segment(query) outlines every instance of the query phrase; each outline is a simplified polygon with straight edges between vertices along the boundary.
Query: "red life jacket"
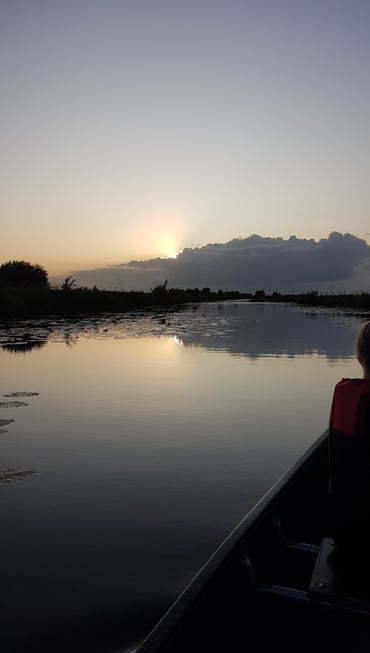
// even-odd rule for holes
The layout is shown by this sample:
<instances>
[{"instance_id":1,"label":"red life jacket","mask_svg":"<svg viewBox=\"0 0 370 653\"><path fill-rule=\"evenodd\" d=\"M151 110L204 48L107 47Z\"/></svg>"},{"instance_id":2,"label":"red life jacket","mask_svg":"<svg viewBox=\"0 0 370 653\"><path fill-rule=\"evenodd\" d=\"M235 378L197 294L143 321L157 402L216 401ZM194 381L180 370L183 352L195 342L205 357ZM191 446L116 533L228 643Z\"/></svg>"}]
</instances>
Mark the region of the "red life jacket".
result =
<instances>
[{"instance_id":1,"label":"red life jacket","mask_svg":"<svg viewBox=\"0 0 370 653\"><path fill-rule=\"evenodd\" d=\"M358 537L365 538L369 542L370 534L370 380L356 379L344 379L335 386L329 421L329 460L332 530L333 536L337 543L347 543Z\"/></svg>"},{"instance_id":2,"label":"red life jacket","mask_svg":"<svg viewBox=\"0 0 370 653\"><path fill-rule=\"evenodd\" d=\"M330 414L329 425L331 430L334 429L351 437L362 437L369 433L368 427L369 425L370 395L370 380L360 379L342 379L335 387Z\"/></svg>"}]
</instances>

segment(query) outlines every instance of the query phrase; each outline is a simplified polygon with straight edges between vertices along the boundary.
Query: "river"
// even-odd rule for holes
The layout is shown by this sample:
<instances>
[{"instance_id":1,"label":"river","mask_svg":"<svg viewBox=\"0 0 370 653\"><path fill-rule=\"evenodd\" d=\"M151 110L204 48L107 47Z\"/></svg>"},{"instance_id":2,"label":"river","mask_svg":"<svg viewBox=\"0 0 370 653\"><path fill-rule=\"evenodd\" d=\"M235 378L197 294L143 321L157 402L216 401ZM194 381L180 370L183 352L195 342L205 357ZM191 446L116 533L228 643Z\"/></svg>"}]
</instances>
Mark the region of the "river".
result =
<instances>
[{"instance_id":1,"label":"river","mask_svg":"<svg viewBox=\"0 0 370 653\"><path fill-rule=\"evenodd\" d=\"M1 640L4 653L36 650L40 653L117 653L139 641L231 530L272 484L326 427L333 386L341 377L361 374L353 355L353 341L361 318L345 313L280 304L240 302L205 304L122 315L33 320L0 325L0 392Z\"/></svg>"}]
</instances>

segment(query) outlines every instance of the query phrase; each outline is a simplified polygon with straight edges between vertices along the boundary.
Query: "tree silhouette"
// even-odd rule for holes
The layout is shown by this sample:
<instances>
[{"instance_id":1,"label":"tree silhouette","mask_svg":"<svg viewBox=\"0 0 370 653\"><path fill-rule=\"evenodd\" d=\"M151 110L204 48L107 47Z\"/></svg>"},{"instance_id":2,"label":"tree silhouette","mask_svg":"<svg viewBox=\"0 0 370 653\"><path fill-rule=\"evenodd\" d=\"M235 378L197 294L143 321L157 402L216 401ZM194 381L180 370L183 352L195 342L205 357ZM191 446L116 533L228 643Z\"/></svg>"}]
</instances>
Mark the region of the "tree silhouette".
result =
<instances>
[{"instance_id":1,"label":"tree silhouette","mask_svg":"<svg viewBox=\"0 0 370 653\"><path fill-rule=\"evenodd\" d=\"M151 289L152 294L158 299L163 298L167 296L169 292L169 289L167 288L168 280L164 280L166 281L162 284L158 285Z\"/></svg>"},{"instance_id":2,"label":"tree silhouette","mask_svg":"<svg viewBox=\"0 0 370 653\"><path fill-rule=\"evenodd\" d=\"M45 288L49 287L48 275L46 271L42 266L23 261L12 260L5 263L0 266L0 283L11 285L27 287L30 286L41 288Z\"/></svg>"}]
</instances>

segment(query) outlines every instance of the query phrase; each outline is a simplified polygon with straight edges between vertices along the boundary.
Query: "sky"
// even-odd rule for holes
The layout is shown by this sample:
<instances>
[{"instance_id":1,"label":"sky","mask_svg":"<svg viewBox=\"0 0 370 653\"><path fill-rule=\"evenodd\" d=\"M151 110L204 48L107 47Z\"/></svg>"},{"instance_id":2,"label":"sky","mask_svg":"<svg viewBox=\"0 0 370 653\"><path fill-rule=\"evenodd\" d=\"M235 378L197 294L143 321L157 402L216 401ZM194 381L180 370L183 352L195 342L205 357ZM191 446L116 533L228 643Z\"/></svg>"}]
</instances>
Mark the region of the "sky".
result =
<instances>
[{"instance_id":1,"label":"sky","mask_svg":"<svg viewBox=\"0 0 370 653\"><path fill-rule=\"evenodd\" d=\"M0 262L20 259L43 265L50 274L103 281L112 272L116 275L113 287L147 286L163 276L177 252L206 251L208 245L226 245L238 238L242 244L253 234L290 243L289 238L332 244L329 233L351 234L361 241L370 242L370 0L109 0L0 0L0 67L2 104L0 118L0 213L1 217ZM361 244L350 274L354 278L368 256ZM127 263L142 260L137 277L127 276ZM153 268L153 260L159 275L142 275L142 268ZM203 284L209 286L223 282L219 275ZM189 275L181 280L184 285L203 285L191 282Z\"/></svg>"}]
</instances>

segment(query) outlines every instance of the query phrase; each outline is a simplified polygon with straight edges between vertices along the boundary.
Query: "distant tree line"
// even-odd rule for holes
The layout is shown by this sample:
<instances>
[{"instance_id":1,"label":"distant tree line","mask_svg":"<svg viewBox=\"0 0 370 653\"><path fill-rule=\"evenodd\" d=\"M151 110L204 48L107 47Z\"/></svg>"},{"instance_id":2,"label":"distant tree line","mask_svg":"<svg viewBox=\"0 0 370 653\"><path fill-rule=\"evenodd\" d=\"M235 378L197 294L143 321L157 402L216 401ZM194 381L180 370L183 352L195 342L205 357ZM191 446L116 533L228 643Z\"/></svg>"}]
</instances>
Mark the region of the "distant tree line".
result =
<instances>
[{"instance_id":1,"label":"distant tree line","mask_svg":"<svg viewBox=\"0 0 370 653\"><path fill-rule=\"evenodd\" d=\"M69 276L59 285L54 286L50 283L47 272L42 266L23 261L12 260L0 265L0 319L21 318L45 315L59 315L110 312L123 312L139 308L148 308L158 306L168 306L180 304L243 299L260 302L287 302L310 306L323 306L337 308L363 309L370 312L370 292L328 294L321 294L315 290L297 294L286 294L275 292L269 295L262 289L256 290L253 294L219 289L216 293L208 287L183 289L168 287L168 279L153 288L148 292L140 291L116 291L100 290L96 287L90 288L78 286L76 280Z\"/></svg>"},{"instance_id":2,"label":"distant tree line","mask_svg":"<svg viewBox=\"0 0 370 653\"><path fill-rule=\"evenodd\" d=\"M46 270L39 265L35 265L24 261L10 261L0 266L0 318L6 319L13 318L20 318L44 315L59 315L110 312L122 312L139 308L143 308L209 301L222 301L230 299L240 299L251 298L252 294L220 290L214 292L207 288L193 288L181 289L168 287L168 281L154 287L149 292L139 291L117 291L99 290L96 286L92 288L77 286L76 280L69 276L59 285L51 286Z\"/></svg>"},{"instance_id":3,"label":"distant tree line","mask_svg":"<svg viewBox=\"0 0 370 653\"><path fill-rule=\"evenodd\" d=\"M280 302L287 302L314 307L345 308L357 310L358 309L370 311L370 292L361 291L350 293L319 293L317 289L297 294L287 294L275 292L265 298L267 301Z\"/></svg>"}]
</instances>

